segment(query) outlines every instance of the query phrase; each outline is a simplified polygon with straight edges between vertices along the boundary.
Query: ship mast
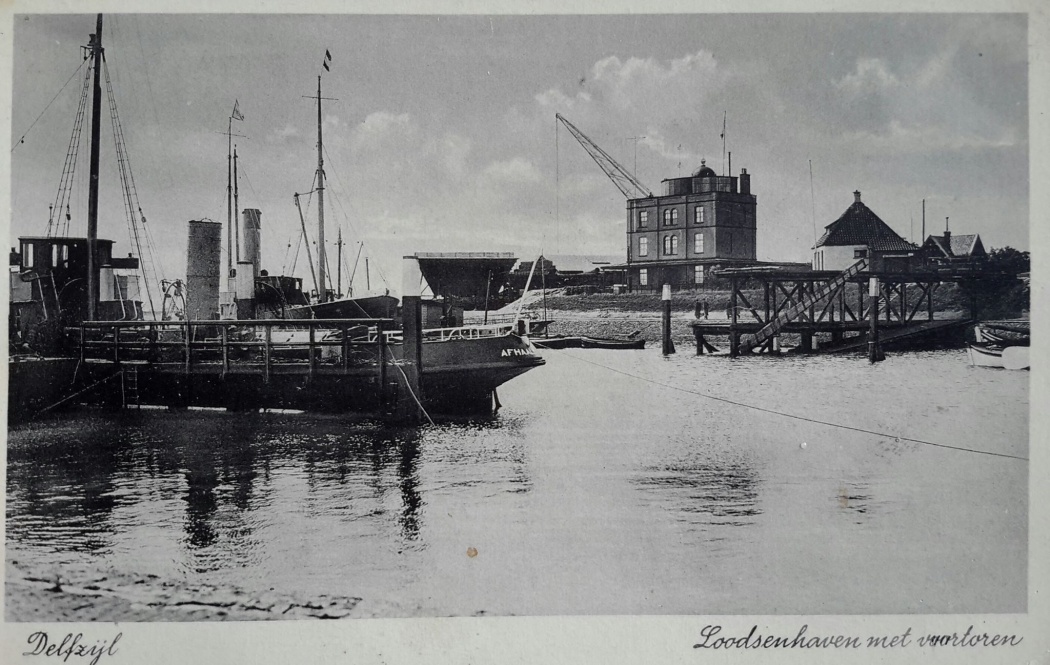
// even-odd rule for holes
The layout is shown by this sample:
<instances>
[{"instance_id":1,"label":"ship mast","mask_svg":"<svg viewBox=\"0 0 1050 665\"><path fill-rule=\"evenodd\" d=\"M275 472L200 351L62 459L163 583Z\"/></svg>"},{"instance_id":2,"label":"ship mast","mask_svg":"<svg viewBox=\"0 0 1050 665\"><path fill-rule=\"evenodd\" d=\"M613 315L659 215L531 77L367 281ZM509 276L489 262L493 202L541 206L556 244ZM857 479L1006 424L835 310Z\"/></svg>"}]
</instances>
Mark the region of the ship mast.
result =
<instances>
[{"instance_id":1,"label":"ship mast","mask_svg":"<svg viewBox=\"0 0 1050 665\"><path fill-rule=\"evenodd\" d=\"M102 41L103 16L100 12L97 16L96 33L92 35L89 43L93 68L93 89L90 157L90 171L87 230L87 320L96 320L100 288L97 262L98 208L100 141L101 99L100 73L103 50Z\"/></svg>"},{"instance_id":2,"label":"ship mast","mask_svg":"<svg viewBox=\"0 0 1050 665\"><path fill-rule=\"evenodd\" d=\"M228 172L227 195L227 229L228 269L227 276L231 278L234 262L234 242L233 237L234 229L232 217L232 123L232 114L228 120Z\"/></svg>"},{"instance_id":3,"label":"ship mast","mask_svg":"<svg viewBox=\"0 0 1050 665\"><path fill-rule=\"evenodd\" d=\"M317 177L318 209L318 296L319 302L326 302L326 296L327 292L325 274L326 257L325 252L324 195L323 149L322 138L321 86L321 76L318 74L317 101L317 125L318 139L317 143L318 157Z\"/></svg>"}]
</instances>

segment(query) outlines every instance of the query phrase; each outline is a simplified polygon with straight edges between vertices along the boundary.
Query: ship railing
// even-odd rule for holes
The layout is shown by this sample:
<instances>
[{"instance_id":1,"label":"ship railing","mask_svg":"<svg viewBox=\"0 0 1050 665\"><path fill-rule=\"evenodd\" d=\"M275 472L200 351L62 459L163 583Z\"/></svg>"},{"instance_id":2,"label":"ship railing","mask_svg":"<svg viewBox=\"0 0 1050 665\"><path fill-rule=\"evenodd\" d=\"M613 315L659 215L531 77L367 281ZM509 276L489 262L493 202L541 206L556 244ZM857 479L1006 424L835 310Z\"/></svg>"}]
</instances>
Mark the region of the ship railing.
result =
<instances>
[{"instance_id":1,"label":"ship railing","mask_svg":"<svg viewBox=\"0 0 1050 665\"><path fill-rule=\"evenodd\" d=\"M294 320L274 319L269 320L125 321L84 322L70 331L82 360L108 361L117 364L128 362L170 365L181 364L187 374L195 369L214 371L219 364L224 375L235 366L255 368L268 376L274 364L298 364L307 367L311 376L320 365L340 367L344 370L371 365L385 366L388 361L386 330L394 326L393 319L308 319Z\"/></svg>"}]
</instances>

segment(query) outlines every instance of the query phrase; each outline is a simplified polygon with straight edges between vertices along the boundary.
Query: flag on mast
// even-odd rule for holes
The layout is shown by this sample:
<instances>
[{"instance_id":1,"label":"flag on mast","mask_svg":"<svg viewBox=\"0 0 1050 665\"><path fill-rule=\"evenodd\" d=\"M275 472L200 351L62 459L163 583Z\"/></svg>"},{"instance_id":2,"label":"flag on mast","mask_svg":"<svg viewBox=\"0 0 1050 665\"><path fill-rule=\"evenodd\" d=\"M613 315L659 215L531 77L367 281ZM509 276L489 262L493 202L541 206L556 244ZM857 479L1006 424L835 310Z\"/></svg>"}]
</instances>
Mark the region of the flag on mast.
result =
<instances>
[{"instance_id":1,"label":"flag on mast","mask_svg":"<svg viewBox=\"0 0 1050 665\"><path fill-rule=\"evenodd\" d=\"M322 63L323 66L326 71L330 71L329 63L332 59L329 49L328 51L326 48L325 57Z\"/></svg>"},{"instance_id":2,"label":"flag on mast","mask_svg":"<svg viewBox=\"0 0 1050 665\"><path fill-rule=\"evenodd\" d=\"M239 111L239 101L235 99L235 105L233 109L231 117L236 120L243 121L245 116Z\"/></svg>"}]
</instances>

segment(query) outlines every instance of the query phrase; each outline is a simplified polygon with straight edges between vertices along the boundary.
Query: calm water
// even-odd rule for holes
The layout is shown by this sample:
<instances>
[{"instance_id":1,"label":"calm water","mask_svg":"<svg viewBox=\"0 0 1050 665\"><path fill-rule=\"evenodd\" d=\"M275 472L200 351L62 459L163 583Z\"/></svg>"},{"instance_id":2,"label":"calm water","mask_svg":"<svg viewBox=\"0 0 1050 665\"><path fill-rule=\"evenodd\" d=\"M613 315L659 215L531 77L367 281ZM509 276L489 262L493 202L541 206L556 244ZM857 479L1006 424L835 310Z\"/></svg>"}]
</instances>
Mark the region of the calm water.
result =
<instances>
[{"instance_id":1,"label":"calm water","mask_svg":"<svg viewBox=\"0 0 1050 665\"><path fill-rule=\"evenodd\" d=\"M8 434L7 557L40 569L92 566L175 580L292 593L358 595L372 613L386 616L508 614L1025 612L1026 606L1028 462L898 441L899 436L1028 457L1028 373L970 368L962 350L896 355L873 367L861 358L736 359L694 356L689 350L665 360L657 350L618 352L579 350L545 352L548 363L501 388L504 409L493 420L399 429L306 415L147 412L83 416L15 429ZM700 397L695 392L888 433L875 436L777 416Z\"/></svg>"}]
</instances>

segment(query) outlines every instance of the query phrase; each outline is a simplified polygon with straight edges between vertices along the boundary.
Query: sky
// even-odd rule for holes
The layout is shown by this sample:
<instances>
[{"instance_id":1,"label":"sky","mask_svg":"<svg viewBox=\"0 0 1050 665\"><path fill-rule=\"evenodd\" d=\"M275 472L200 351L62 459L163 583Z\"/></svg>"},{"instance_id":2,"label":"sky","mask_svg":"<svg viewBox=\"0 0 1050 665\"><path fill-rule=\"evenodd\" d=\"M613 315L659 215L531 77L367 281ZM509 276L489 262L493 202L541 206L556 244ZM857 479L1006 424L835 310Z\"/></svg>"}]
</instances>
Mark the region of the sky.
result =
<instances>
[{"instance_id":1,"label":"sky","mask_svg":"<svg viewBox=\"0 0 1050 665\"><path fill-rule=\"evenodd\" d=\"M335 237L343 229L346 273L352 272L359 242L369 258L370 286L400 291L401 256L423 251L510 251L525 259L541 253L625 256L625 198L566 130L557 128L555 113L562 114L658 194L661 180L693 172L702 160L724 174L722 128L734 175L746 167L758 205L758 259L774 261L808 261L815 236L847 209L858 189L864 202L901 235L920 242L924 198L927 234L943 232L947 216L953 234L980 233L986 247L1029 248L1028 33L1024 14L797 14L553 16L376 16L107 14L102 37L134 181L166 278L185 277L188 220L226 221L227 125L236 99L245 120L236 121L240 206L262 209L263 266L273 274L290 272L301 229L292 194L310 192L316 165L316 77L323 73L323 125L327 181L326 212L331 272L335 272ZM15 16L11 134L11 236L44 234L60 180L80 93L81 48L96 25L94 15L23 15ZM130 251L108 111L103 111L100 235L118 241L118 252ZM86 133L76 168L71 234L86 233L88 152ZM312 240L317 221L315 200L305 212ZM305 254L300 251L294 272L305 277ZM329 72L321 68L326 48L332 55Z\"/></svg>"}]
</instances>

